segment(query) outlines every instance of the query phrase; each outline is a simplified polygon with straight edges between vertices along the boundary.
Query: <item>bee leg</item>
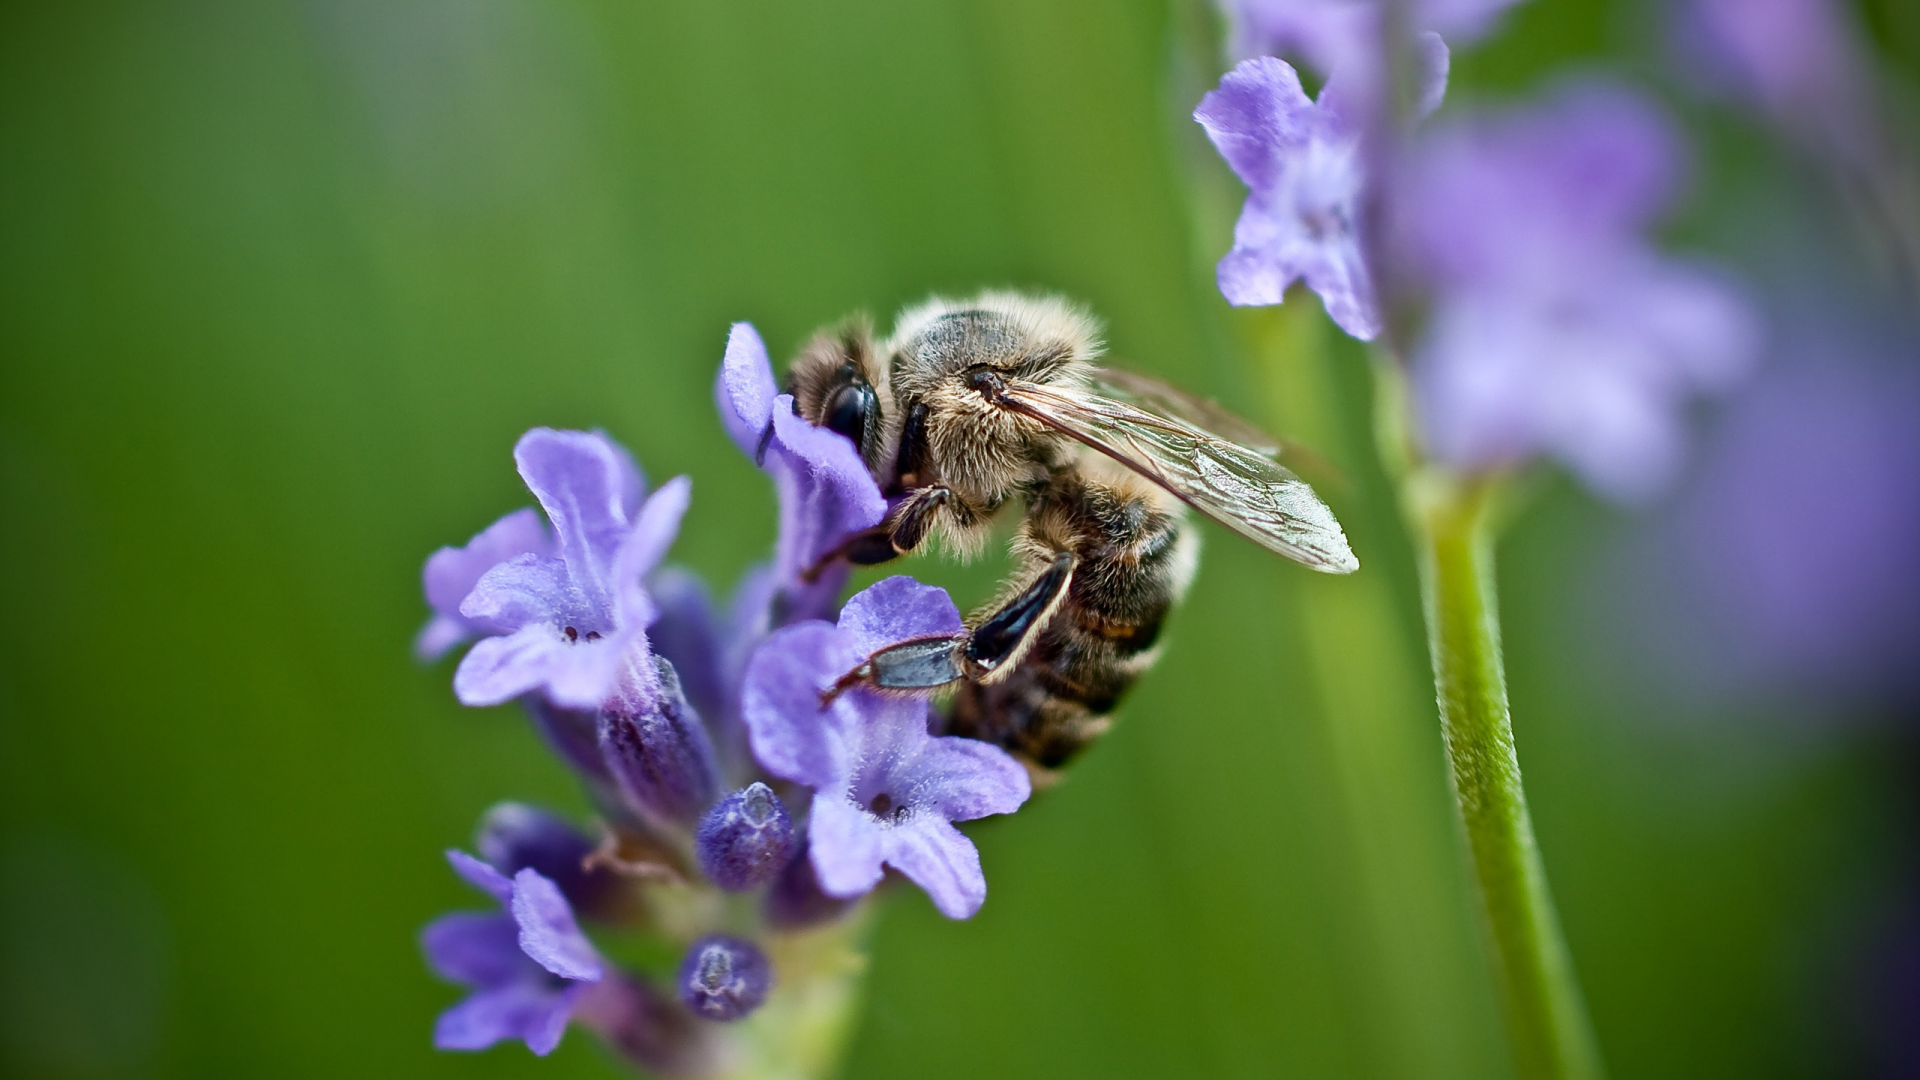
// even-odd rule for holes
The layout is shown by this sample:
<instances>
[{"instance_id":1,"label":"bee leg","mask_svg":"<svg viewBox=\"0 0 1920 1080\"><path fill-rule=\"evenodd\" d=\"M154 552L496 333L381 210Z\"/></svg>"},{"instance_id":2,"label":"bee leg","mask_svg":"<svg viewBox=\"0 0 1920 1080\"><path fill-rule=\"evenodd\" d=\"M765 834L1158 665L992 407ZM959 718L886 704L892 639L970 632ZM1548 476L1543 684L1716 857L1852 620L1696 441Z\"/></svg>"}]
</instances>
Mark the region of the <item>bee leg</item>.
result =
<instances>
[{"instance_id":1,"label":"bee leg","mask_svg":"<svg viewBox=\"0 0 1920 1080\"><path fill-rule=\"evenodd\" d=\"M912 551L925 539L941 509L959 505L951 490L943 486L933 486L916 490L896 507L887 520L876 526L855 533L822 556L801 574L802 581L813 582L829 566L843 558L857 565L877 565Z\"/></svg>"},{"instance_id":2,"label":"bee leg","mask_svg":"<svg viewBox=\"0 0 1920 1080\"><path fill-rule=\"evenodd\" d=\"M1043 629L1067 593L1077 561L1071 552L1060 552L1039 576L1023 590L978 624L971 632L964 648L969 673L981 682L994 682L1000 674L1011 670Z\"/></svg>"},{"instance_id":3,"label":"bee leg","mask_svg":"<svg viewBox=\"0 0 1920 1080\"><path fill-rule=\"evenodd\" d=\"M879 649L822 694L823 706L852 686L864 685L883 690L931 690L970 676L991 682L996 672L1010 669L1043 627L1064 596L1071 581L1075 558L1063 551L1033 583L968 633L913 638Z\"/></svg>"},{"instance_id":4,"label":"bee leg","mask_svg":"<svg viewBox=\"0 0 1920 1080\"><path fill-rule=\"evenodd\" d=\"M841 677L821 697L823 707L851 686L862 685L885 690L931 690L966 677L964 650L970 638L965 634L913 638L883 648Z\"/></svg>"}]
</instances>

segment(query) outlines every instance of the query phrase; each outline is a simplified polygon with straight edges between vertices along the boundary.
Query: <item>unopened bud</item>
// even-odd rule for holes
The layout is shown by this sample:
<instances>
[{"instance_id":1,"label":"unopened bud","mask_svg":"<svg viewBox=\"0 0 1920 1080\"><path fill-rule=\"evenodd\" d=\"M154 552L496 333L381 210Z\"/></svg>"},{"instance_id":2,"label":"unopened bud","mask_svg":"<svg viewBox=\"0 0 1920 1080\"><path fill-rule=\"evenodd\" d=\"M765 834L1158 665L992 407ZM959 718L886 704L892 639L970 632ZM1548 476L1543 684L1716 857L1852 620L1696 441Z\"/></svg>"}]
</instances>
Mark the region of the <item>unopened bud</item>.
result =
<instances>
[{"instance_id":1,"label":"unopened bud","mask_svg":"<svg viewBox=\"0 0 1920 1080\"><path fill-rule=\"evenodd\" d=\"M636 672L599 712L599 739L603 755L621 791L637 811L654 820L691 826L714 800L716 783L711 746L699 716L687 702L672 665L662 658L649 657L641 662L649 666Z\"/></svg>"},{"instance_id":2,"label":"unopened bud","mask_svg":"<svg viewBox=\"0 0 1920 1080\"><path fill-rule=\"evenodd\" d=\"M785 867L793 849L793 825L785 806L766 784L757 782L720 800L701 821L696 836L696 850L702 869L713 882L728 891L746 891L776 878Z\"/></svg>"},{"instance_id":3,"label":"unopened bud","mask_svg":"<svg viewBox=\"0 0 1920 1080\"><path fill-rule=\"evenodd\" d=\"M724 935L712 935L697 942L690 948L680 968L678 985L681 1000L697 1015L713 1021L730 1022L745 1017L761 1005L772 983L771 968L763 953L750 942Z\"/></svg>"}]
</instances>

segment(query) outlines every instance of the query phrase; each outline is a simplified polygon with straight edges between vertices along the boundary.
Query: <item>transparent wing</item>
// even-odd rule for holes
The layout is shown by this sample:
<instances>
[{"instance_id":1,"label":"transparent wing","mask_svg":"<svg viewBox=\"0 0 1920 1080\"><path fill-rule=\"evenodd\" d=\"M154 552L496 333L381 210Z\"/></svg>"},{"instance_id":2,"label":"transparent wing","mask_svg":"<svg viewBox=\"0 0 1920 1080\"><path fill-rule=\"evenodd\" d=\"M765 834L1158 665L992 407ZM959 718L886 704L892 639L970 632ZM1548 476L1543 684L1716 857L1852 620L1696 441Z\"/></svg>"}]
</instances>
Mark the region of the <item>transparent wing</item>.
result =
<instances>
[{"instance_id":1,"label":"transparent wing","mask_svg":"<svg viewBox=\"0 0 1920 1080\"><path fill-rule=\"evenodd\" d=\"M1092 379L1095 390L1103 396L1138 407L1143 411L1177 419L1201 431L1268 457L1275 457L1283 447L1282 442L1209 399L1204 399L1150 376L1120 368L1102 366Z\"/></svg>"},{"instance_id":2,"label":"transparent wing","mask_svg":"<svg viewBox=\"0 0 1920 1080\"><path fill-rule=\"evenodd\" d=\"M1267 456L1219 437L1187 421L1160 415L1120 400L1081 391L1012 384L998 394L1000 403L1070 436L1162 486L1200 512L1265 547L1324 573L1351 573L1359 565L1337 520L1308 484Z\"/></svg>"}]
</instances>

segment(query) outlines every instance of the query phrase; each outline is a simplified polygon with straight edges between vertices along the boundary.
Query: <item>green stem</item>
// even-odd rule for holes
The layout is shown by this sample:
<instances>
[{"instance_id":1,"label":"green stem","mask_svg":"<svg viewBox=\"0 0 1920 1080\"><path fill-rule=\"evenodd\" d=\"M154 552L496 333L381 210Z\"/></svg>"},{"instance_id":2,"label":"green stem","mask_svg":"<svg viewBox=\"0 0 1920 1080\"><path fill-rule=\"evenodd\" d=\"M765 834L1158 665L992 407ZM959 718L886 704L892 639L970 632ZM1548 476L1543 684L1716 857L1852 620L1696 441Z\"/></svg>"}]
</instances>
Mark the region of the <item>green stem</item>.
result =
<instances>
[{"instance_id":1,"label":"green stem","mask_svg":"<svg viewBox=\"0 0 1920 1080\"><path fill-rule=\"evenodd\" d=\"M1490 937L1517 1070L1525 1080L1598 1080L1603 1070L1549 891L1527 808L1509 714L1494 589L1488 507L1494 484L1487 480L1463 480L1423 469L1408 476L1405 488L1408 514L1419 541L1423 598L1445 746L1482 912Z\"/></svg>"}]
</instances>

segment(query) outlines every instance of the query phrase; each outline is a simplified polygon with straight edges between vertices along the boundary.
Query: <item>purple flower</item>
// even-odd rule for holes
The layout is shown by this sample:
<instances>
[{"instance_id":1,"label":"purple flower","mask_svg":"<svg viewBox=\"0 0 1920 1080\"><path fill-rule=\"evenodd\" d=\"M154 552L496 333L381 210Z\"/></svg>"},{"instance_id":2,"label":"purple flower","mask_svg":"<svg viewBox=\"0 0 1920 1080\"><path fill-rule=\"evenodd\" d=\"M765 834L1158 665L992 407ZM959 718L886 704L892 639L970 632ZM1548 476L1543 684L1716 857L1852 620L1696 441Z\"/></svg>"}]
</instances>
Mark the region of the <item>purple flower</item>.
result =
<instances>
[{"instance_id":1,"label":"purple flower","mask_svg":"<svg viewBox=\"0 0 1920 1080\"><path fill-rule=\"evenodd\" d=\"M1259 55L1299 58L1324 75L1356 64L1371 64L1384 39L1381 21L1387 5L1376 0L1222 0L1221 6L1229 21L1228 52L1235 61ZM1420 0L1407 5L1409 25L1416 31L1430 31L1458 44L1465 44L1484 35L1501 14L1518 0Z\"/></svg>"},{"instance_id":2,"label":"purple flower","mask_svg":"<svg viewBox=\"0 0 1920 1080\"><path fill-rule=\"evenodd\" d=\"M1680 151L1667 122L1644 101L1617 88L1573 88L1527 111L1471 118L1429 132L1400 173L1395 215L1401 257L1433 301L1429 326L1413 351L1411 372L1428 452L1456 468L1479 471L1510 467L1540 453L1560 458L1598 492L1618 499L1644 498L1671 476L1683 441L1681 406L1689 395L1726 386L1745 369L1757 343L1755 320L1739 292L1702 267L1661 256L1644 233L1671 197Z\"/></svg>"},{"instance_id":3,"label":"purple flower","mask_svg":"<svg viewBox=\"0 0 1920 1080\"><path fill-rule=\"evenodd\" d=\"M689 499L686 478L671 481L640 504L641 480L627 455L602 435L537 428L524 435L514 450L520 473L546 512L554 531L554 555L525 552L484 573L460 608L462 616L497 627L506 635L484 639L470 650L455 673L454 687L462 703L490 706L539 689L557 706L596 709L614 687L632 646L644 647L644 632L655 611L642 582L670 545Z\"/></svg>"},{"instance_id":4,"label":"purple flower","mask_svg":"<svg viewBox=\"0 0 1920 1080\"><path fill-rule=\"evenodd\" d=\"M1369 188L1363 134L1368 106L1355 101L1359 83L1330 78L1317 102L1307 97L1293 67L1273 57L1256 57L1239 63L1201 102L1194 115L1229 165L1251 191L1235 228L1234 248L1218 263L1217 278L1221 293L1236 306L1278 304L1296 279L1321 296L1330 319L1354 337L1370 341L1382 327L1374 277L1367 263L1364 211ZM1425 38L1426 84L1421 96L1423 109L1437 104L1446 84L1446 52L1437 37Z\"/></svg>"},{"instance_id":5,"label":"purple flower","mask_svg":"<svg viewBox=\"0 0 1920 1080\"><path fill-rule=\"evenodd\" d=\"M1866 106L1862 73L1868 61L1861 53L1855 32L1842 5L1832 0L1690 0L1675 7L1674 37L1690 76L1750 100L1774 115L1791 121L1851 125L1859 123L1858 111Z\"/></svg>"},{"instance_id":6,"label":"purple flower","mask_svg":"<svg viewBox=\"0 0 1920 1080\"><path fill-rule=\"evenodd\" d=\"M605 968L597 952L580 931L567 900L553 882L529 867L509 878L484 862L457 851L448 851L448 859L463 878L492 895L505 910L501 913L453 913L436 920L423 931L422 944L430 964L439 975L473 988L475 992L439 1017L434 1044L441 1049L479 1050L506 1039L521 1039L536 1055L547 1055L557 1044L583 996L602 979Z\"/></svg>"},{"instance_id":7,"label":"purple flower","mask_svg":"<svg viewBox=\"0 0 1920 1080\"><path fill-rule=\"evenodd\" d=\"M416 656L425 663L436 660L452 647L472 638L504 632L500 627L481 620L468 619L460 613L459 607L485 572L515 556L527 553L550 555L552 543L536 512L527 507L504 516L460 548L443 547L430 556L422 572L425 597L435 614L420 631L413 646Z\"/></svg>"},{"instance_id":8,"label":"purple flower","mask_svg":"<svg viewBox=\"0 0 1920 1080\"><path fill-rule=\"evenodd\" d=\"M851 441L835 432L814 426L795 414L792 396L779 392L765 346L753 326L744 322L733 324L715 392L723 422L736 445L774 478L780 505L779 537L774 562L775 623L831 616L850 570L844 562L828 568L810 583L802 576L852 533L878 524L887 511L886 502Z\"/></svg>"},{"instance_id":9,"label":"purple flower","mask_svg":"<svg viewBox=\"0 0 1920 1080\"><path fill-rule=\"evenodd\" d=\"M718 1022L730 1022L742 1019L761 1005L772 985L772 971L765 955L752 943L726 935L711 935L696 942L685 955L678 976L679 993L682 1001L699 1016Z\"/></svg>"},{"instance_id":10,"label":"purple flower","mask_svg":"<svg viewBox=\"0 0 1920 1080\"><path fill-rule=\"evenodd\" d=\"M907 638L961 632L959 614L944 591L894 576L849 599L837 626L813 620L775 632L756 652L748 666L742 709L756 756L769 773L813 788L808 847L821 888L829 895L851 898L874 888L890 865L923 887L943 915L969 918L984 900L986 885L975 846L950 823L1017 810L1031 792L1027 772L1003 750L980 741L928 734L929 705L924 699L878 695L855 686L822 707L821 694L878 648Z\"/></svg>"}]
</instances>

